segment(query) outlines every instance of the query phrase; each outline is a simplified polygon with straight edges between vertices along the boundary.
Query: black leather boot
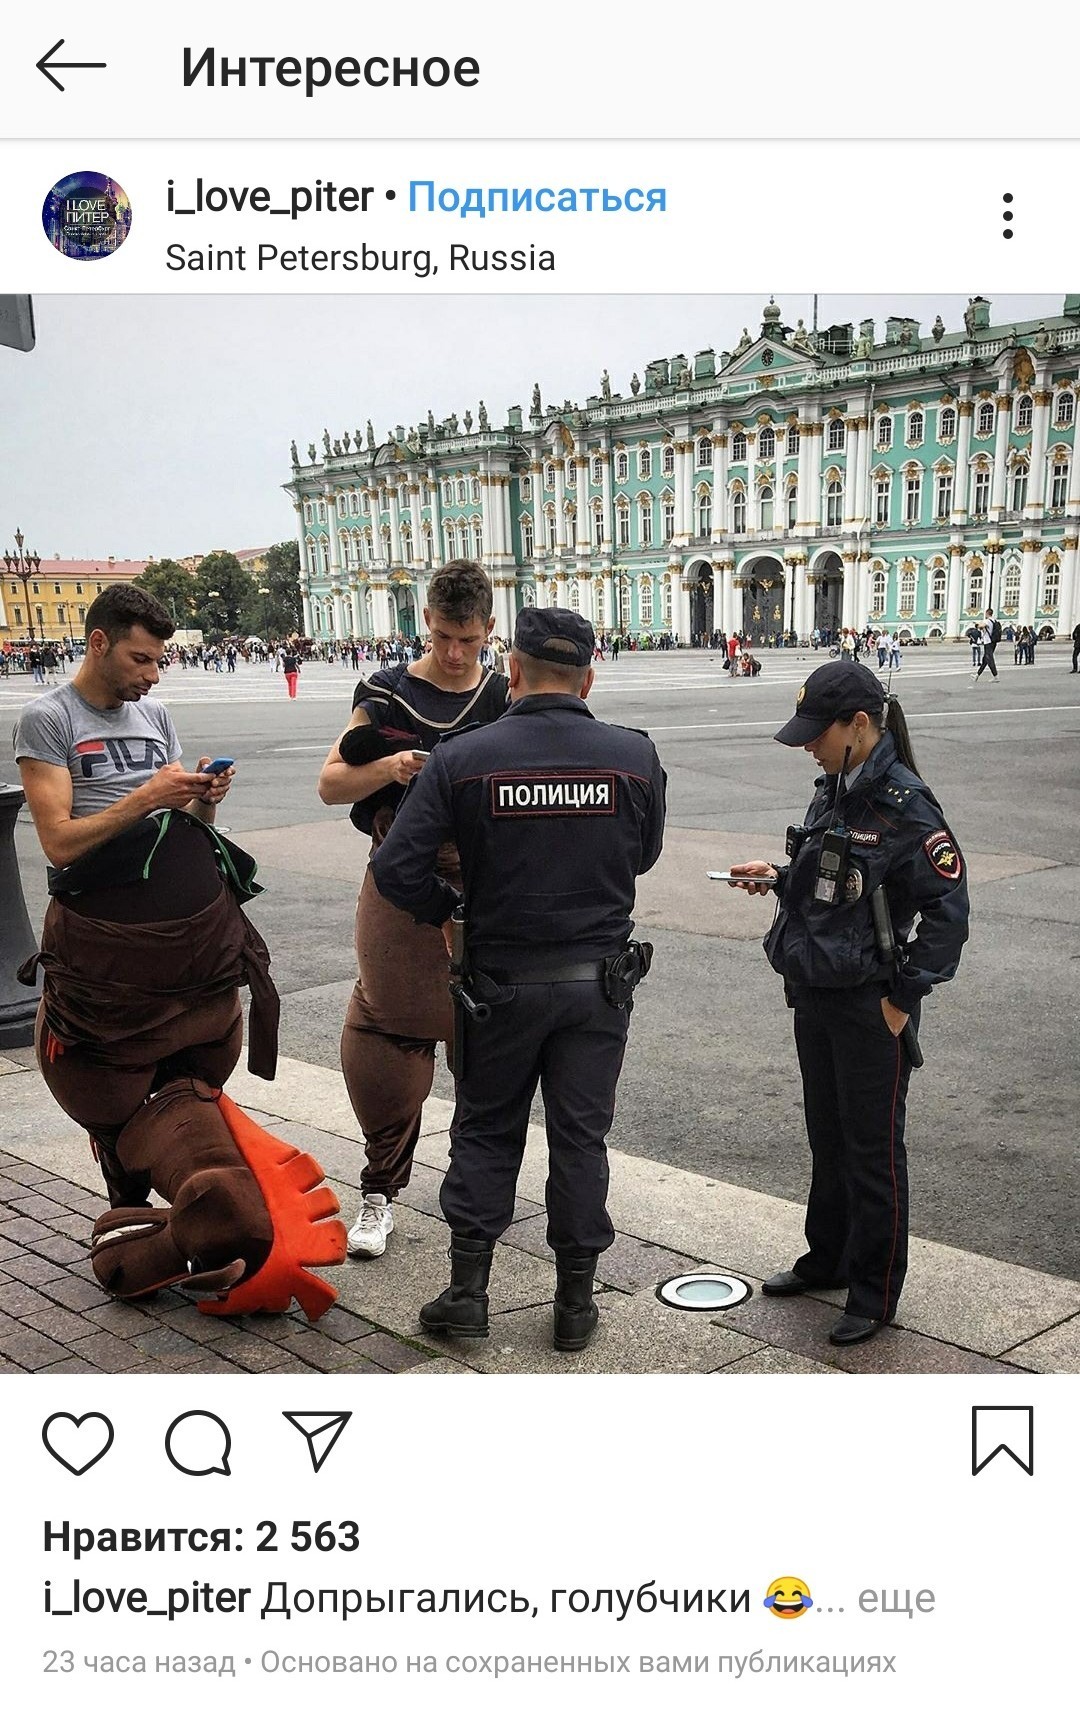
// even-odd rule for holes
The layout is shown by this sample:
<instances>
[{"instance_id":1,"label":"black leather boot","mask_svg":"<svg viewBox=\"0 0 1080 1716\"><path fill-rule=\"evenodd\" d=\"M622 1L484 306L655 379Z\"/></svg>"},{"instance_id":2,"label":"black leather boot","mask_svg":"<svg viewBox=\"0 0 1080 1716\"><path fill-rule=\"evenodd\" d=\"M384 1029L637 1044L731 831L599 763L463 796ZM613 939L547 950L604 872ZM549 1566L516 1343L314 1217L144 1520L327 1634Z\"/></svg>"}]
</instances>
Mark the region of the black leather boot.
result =
<instances>
[{"instance_id":1,"label":"black leather boot","mask_svg":"<svg viewBox=\"0 0 1080 1716\"><path fill-rule=\"evenodd\" d=\"M557 1283L554 1304L554 1349L561 1352L577 1352L587 1347L599 1320L599 1314L593 1298L593 1288L598 1252L556 1252Z\"/></svg>"},{"instance_id":2,"label":"black leather boot","mask_svg":"<svg viewBox=\"0 0 1080 1716\"><path fill-rule=\"evenodd\" d=\"M441 1295L421 1308L418 1321L425 1332L466 1339L487 1338L489 1334L487 1289L494 1249L491 1243L453 1236L449 1255L451 1260L451 1284Z\"/></svg>"}]
</instances>

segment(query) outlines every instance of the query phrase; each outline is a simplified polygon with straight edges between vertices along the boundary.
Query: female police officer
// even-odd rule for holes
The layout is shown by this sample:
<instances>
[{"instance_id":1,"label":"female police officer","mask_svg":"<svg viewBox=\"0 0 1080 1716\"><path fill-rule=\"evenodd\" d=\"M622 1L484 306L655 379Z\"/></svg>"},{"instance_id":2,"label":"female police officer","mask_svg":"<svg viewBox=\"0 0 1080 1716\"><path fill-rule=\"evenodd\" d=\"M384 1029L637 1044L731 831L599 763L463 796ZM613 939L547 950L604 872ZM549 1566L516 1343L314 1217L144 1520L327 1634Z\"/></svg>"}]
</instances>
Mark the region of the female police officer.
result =
<instances>
[{"instance_id":1,"label":"female police officer","mask_svg":"<svg viewBox=\"0 0 1080 1716\"><path fill-rule=\"evenodd\" d=\"M846 1310L829 1334L839 1346L871 1338L893 1318L906 1271L908 1198L904 1139L905 1099L914 1056L921 1061L916 1034L920 1004L934 984L953 977L967 933L968 901L964 863L935 797L916 772L902 710L868 668L842 660L819 667L799 690L794 717L774 737L784 745L804 747L824 771L803 825L789 829L786 866L755 861L731 867L750 893L778 892L776 917L764 944L770 962L783 978L794 1024L813 1167L805 1230L809 1249L793 1266L763 1283L763 1293L782 1297L833 1286L847 1287Z\"/></svg>"}]
</instances>

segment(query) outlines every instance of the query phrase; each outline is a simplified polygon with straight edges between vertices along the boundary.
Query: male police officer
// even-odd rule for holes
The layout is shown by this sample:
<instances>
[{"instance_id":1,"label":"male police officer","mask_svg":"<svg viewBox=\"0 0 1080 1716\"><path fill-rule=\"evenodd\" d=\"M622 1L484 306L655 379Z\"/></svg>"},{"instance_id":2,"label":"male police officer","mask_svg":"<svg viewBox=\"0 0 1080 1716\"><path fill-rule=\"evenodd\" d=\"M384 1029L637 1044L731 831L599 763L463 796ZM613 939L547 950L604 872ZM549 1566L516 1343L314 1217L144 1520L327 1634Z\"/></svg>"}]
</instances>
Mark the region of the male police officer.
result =
<instances>
[{"instance_id":1,"label":"male police officer","mask_svg":"<svg viewBox=\"0 0 1080 1716\"><path fill-rule=\"evenodd\" d=\"M633 987L647 968L649 953L629 941L636 877L656 864L662 848L666 778L651 741L644 734L595 721L585 705L593 680L593 627L569 610L529 608L519 614L509 666L511 707L501 722L442 741L417 777L371 867L378 890L421 923L448 926L462 896L435 872L438 848L450 839L460 848L467 919L471 997L491 1011L484 1021L469 1020L451 1135L451 1160L439 1201L452 1232L452 1285L419 1313L426 1331L472 1338L488 1335L487 1284L495 1242L511 1222L532 1097L541 1082L548 1132L547 1239L556 1256L554 1347L573 1352L586 1347L598 1320L592 1294L597 1256L615 1237L606 1209L608 1171L605 1144L625 1049Z\"/></svg>"}]
</instances>

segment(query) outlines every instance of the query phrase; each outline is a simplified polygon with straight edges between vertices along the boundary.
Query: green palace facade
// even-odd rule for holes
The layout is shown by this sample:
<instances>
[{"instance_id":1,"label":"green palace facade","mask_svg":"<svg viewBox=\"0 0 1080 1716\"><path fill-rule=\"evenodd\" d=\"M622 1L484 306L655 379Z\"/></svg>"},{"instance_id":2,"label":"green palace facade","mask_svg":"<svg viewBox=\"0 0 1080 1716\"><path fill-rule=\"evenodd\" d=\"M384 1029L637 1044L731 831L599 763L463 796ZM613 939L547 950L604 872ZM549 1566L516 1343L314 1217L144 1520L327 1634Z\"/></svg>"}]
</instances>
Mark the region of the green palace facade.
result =
<instances>
[{"instance_id":1,"label":"green palace facade","mask_svg":"<svg viewBox=\"0 0 1080 1716\"><path fill-rule=\"evenodd\" d=\"M493 578L497 633L508 637L522 605L570 607L603 628L697 639L723 627L766 639L781 632L882 624L910 637L958 638L984 609L1045 635L1068 635L1079 620L1080 464L1073 451L1080 398L1080 295L1071 295L1058 317L994 326L990 301L972 298L959 331L898 316L817 330L788 326L774 301L765 306L757 338L746 328L733 350L654 359L619 393L604 370L596 395L554 406L534 385L530 408L511 407L497 426L484 406L376 438L372 425L293 453L288 491L296 508L305 632L316 639L410 635L421 629L428 578L451 557L476 557Z\"/></svg>"}]
</instances>

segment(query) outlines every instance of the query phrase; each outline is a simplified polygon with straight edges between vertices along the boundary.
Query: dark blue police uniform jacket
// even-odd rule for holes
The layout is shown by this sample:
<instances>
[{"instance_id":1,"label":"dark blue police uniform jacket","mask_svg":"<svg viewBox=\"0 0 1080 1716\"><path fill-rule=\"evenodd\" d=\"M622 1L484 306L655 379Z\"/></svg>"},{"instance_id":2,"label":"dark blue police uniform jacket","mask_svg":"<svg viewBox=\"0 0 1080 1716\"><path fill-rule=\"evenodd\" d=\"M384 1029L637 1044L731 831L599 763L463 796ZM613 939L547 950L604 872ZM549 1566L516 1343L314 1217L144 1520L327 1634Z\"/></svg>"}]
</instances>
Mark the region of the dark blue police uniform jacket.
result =
<instances>
[{"instance_id":1,"label":"dark blue police uniform jacket","mask_svg":"<svg viewBox=\"0 0 1080 1716\"><path fill-rule=\"evenodd\" d=\"M421 923L442 924L461 901L457 891L434 871L439 844L452 839L459 848L468 913L470 961L476 969L522 948L573 947L576 959L603 958L624 946L630 932L636 877L654 866L662 851L666 778L651 740L637 731L597 721L580 697L542 693L517 699L498 722L442 740L411 784L389 834L371 861L378 891Z\"/></svg>"},{"instance_id":2,"label":"dark blue police uniform jacket","mask_svg":"<svg viewBox=\"0 0 1080 1716\"><path fill-rule=\"evenodd\" d=\"M895 1007L907 1013L938 983L954 976L968 932L969 906L965 865L940 808L929 788L897 759L894 739L887 731L869 756L850 791L842 796L839 819L851 834L850 865L854 880L843 903L825 904L814 898L823 835L834 825L837 777L822 777L806 816L808 834L791 866L780 869L780 897L775 921L764 943L769 960L791 988L845 989L881 981ZM885 964L878 951L868 897L883 882L898 945L906 941L918 915L918 930L907 944L900 972Z\"/></svg>"}]
</instances>

